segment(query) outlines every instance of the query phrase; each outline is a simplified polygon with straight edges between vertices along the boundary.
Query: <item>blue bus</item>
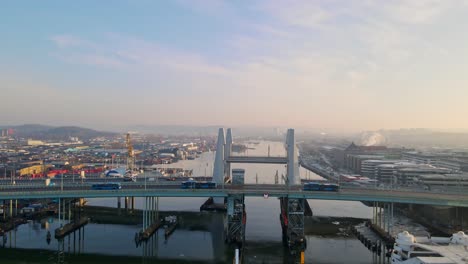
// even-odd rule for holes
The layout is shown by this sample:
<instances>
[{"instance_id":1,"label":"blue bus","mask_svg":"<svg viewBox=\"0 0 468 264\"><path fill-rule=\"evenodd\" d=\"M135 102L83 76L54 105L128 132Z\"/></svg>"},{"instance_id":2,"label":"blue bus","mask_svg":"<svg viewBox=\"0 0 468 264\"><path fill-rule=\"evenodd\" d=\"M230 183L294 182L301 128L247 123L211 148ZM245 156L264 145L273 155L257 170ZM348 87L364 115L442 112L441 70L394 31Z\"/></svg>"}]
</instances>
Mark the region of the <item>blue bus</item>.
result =
<instances>
[{"instance_id":1,"label":"blue bus","mask_svg":"<svg viewBox=\"0 0 468 264\"><path fill-rule=\"evenodd\" d=\"M197 184L197 188L202 189L215 189L217 186L215 182L198 182Z\"/></svg>"},{"instance_id":2,"label":"blue bus","mask_svg":"<svg viewBox=\"0 0 468 264\"><path fill-rule=\"evenodd\" d=\"M317 182L307 182L309 183L304 183L304 185L303 190L306 191L319 191L321 187L322 184Z\"/></svg>"},{"instance_id":3,"label":"blue bus","mask_svg":"<svg viewBox=\"0 0 468 264\"><path fill-rule=\"evenodd\" d=\"M96 190L116 190L121 189L121 187L120 183L99 183L97 184L93 184L91 187L91 189Z\"/></svg>"},{"instance_id":4,"label":"blue bus","mask_svg":"<svg viewBox=\"0 0 468 264\"><path fill-rule=\"evenodd\" d=\"M303 191L330 191L335 192L339 191L339 185L331 183L327 183L311 182L307 182L309 183L304 183Z\"/></svg>"},{"instance_id":5,"label":"blue bus","mask_svg":"<svg viewBox=\"0 0 468 264\"><path fill-rule=\"evenodd\" d=\"M184 189L215 189L217 186L218 185L214 182L208 182L204 181L202 182L194 181L190 180L192 181L185 181L181 183L181 188Z\"/></svg>"},{"instance_id":6,"label":"blue bus","mask_svg":"<svg viewBox=\"0 0 468 264\"><path fill-rule=\"evenodd\" d=\"M326 184L322 184L322 189L320 190L325 191L331 191L335 192L339 190L339 186L336 184L328 183L324 183Z\"/></svg>"},{"instance_id":7,"label":"blue bus","mask_svg":"<svg viewBox=\"0 0 468 264\"><path fill-rule=\"evenodd\" d=\"M195 181L185 181L181 183L181 188L184 189L193 189L197 188L196 184L198 183Z\"/></svg>"}]
</instances>

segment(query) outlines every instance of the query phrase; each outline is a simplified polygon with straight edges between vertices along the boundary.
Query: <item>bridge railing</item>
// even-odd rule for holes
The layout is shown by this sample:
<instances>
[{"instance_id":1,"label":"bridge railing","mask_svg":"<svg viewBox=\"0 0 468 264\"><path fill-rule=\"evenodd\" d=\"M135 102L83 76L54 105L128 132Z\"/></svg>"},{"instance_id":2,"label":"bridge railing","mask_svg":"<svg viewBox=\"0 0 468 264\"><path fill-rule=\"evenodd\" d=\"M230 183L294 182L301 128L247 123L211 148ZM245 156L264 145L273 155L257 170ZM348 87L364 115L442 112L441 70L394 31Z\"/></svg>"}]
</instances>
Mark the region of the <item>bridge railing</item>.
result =
<instances>
[{"instance_id":1,"label":"bridge railing","mask_svg":"<svg viewBox=\"0 0 468 264\"><path fill-rule=\"evenodd\" d=\"M432 194L436 195L441 194L451 194L464 196L468 196L468 187L464 186L457 186L449 188L448 187L429 190L418 186L390 186L383 187L373 186L360 186L344 183L340 187L340 191L354 191L366 190L387 193L391 192L408 193L417 193ZM91 186L96 183L90 182L82 181L70 182L63 182L63 186L60 181L55 181L55 186L45 186L45 182L41 181L37 183L21 183L5 185L0 185L0 193L10 192L20 192L43 191L47 192L54 191L61 191L62 187L63 187L64 191L71 190L91 190ZM180 182L160 181L149 181L145 183L143 182L120 182L123 190L135 190L154 189L162 190L166 188L172 191L180 189ZM219 186L218 185L218 190L222 190L223 188L231 190L243 190L268 189L276 191L295 191L312 192L310 191L303 191L302 186L287 187L286 185L274 184L244 184L246 185L239 186L231 185ZM208 189L214 192L217 191L217 189Z\"/></svg>"},{"instance_id":2,"label":"bridge railing","mask_svg":"<svg viewBox=\"0 0 468 264\"><path fill-rule=\"evenodd\" d=\"M214 196L227 196L226 190L220 189L160 189L162 188L154 189L129 189L107 190L79 189L66 189L62 190L53 188L48 190L37 190L33 192L27 189L10 191L4 191L0 192L0 197L4 196L7 197L24 197L33 196L37 197L39 196L50 197L65 196L69 195L71 197L82 196L86 197L88 196L97 197L106 196L110 197L115 196L149 196L154 195L154 191L158 193L158 195L164 196L181 197L187 196L186 194L191 193L196 195L188 195L191 196L197 196L198 193L205 197Z\"/></svg>"},{"instance_id":3,"label":"bridge railing","mask_svg":"<svg viewBox=\"0 0 468 264\"><path fill-rule=\"evenodd\" d=\"M0 185L0 190L35 190L33 189L40 190L54 190L58 188L62 188L67 189L67 188L78 189L91 189L92 185L96 184L96 182L80 182L66 182L47 186L42 181L41 184L29 183L21 183L5 185ZM143 182L120 182L122 188L127 188L131 189L136 187L144 189L145 185L148 188L153 188L157 186L161 187L168 186L166 187L173 186L180 186L180 182L169 182L163 181L165 182L147 182L146 184ZM109 184L113 181L108 181Z\"/></svg>"},{"instance_id":4,"label":"bridge railing","mask_svg":"<svg viewBox=\"0 0 468 264\"><path fill-rule=\"evenodd\" d=\"M468 193L460 194L452 194L448 193L436 195L420 192L396 191L387 191L368 189L343 189L338 192L324 191L306 191L302 190L301 186L291 186L287 189L285 186L248 184L241 186L225 186L221 186L217 189L182 189L177 186L162 188L156 185L151 188L144 189L140 187L132 186L118 190L94 190L83 186L75 189L69 188L61 190L60 188L42 189L30 189L26 188L16 189L4 189L0 191L0 199L17 199L63 197L87 197L91 198L102 197L132 196L139 197L149 196L170 197L225 197L232 194L242 194L248 196L261 196L265 194L274 197L279 197L286 196L310 199L342 200L361 201L377 201L409 203L430 204L450 206L461 206L468 207Z\"/></svg>"}]
</instances>

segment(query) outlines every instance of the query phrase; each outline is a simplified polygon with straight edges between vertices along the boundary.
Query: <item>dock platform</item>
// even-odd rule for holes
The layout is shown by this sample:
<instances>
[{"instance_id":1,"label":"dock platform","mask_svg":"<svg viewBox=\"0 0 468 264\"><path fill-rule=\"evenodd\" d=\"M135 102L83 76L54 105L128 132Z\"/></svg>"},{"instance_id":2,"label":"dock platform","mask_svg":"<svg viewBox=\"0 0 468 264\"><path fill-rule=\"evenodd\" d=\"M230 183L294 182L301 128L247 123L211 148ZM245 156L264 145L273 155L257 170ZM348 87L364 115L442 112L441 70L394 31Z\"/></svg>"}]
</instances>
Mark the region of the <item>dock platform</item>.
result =
<instances>
[{"instance_id":1,"label":"dock platform","mask_svg":"<svg viewBox=\"0 0 468 264\"><path fill-rule=\"evenodd\" d=\"M149 226L147 229L143 230L138 233L135 234L135 243L139 244L140 243L149 239L162 225L162 223L158 221Z\"/></svg>"},{"instance_id":2,"label":"dock platform","mask_svg":"<svg viewBox=\"0 0 468 264\"><path fill-rule=\"evenodd\" d=\"M64 237L70 233L86 225L89 221L89 219L84 217L75 222L73 222L66 224L62 227L55 230L55 238L59 239Z\"/></svg>"}]
</instances>

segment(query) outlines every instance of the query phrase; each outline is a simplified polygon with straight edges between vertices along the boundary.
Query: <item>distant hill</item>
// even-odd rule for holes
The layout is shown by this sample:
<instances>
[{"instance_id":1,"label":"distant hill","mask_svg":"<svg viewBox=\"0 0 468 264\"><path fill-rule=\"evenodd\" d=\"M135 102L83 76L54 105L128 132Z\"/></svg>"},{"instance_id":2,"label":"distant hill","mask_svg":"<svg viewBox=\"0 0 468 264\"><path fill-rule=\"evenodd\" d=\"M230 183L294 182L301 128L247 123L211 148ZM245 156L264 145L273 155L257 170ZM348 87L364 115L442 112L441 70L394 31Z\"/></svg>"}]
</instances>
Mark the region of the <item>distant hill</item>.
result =
<instances>
[{"instance_id":1,"label":"distant hill","mask_svg":"<svg viewBox=\"0 0 468 264\"><path fill-rule=\"evenodd\" d=\"M45 140L67 140L71 137L77 137L82 140L87 140L98 137L104 136L108 137L117 135L118 133L97 131L92 129L85 128L74 126L66 126L56 127L43 125L33 124L24 124L26 125L13 126L7 127L14 129L16 136L26 138L31 138Z\"/></svg>"},{"instance_id":2,"label":"distant hill","mask_svg":"<svg viewBox=\"0 0 468 264\"><path fill-rule=\"evenodd\" d=\"M124 131L135 131L139 133L157 134L166 135L214 135L218 132L218 128L223 126L200 126L178 125L133 125L135 126L130 126L120 129Z\"/></svg>"},{"instance_id":3,"label":"distant hill","mask_svg":"<svg viewBox=\"0 0 468 264\"><path fill-rule=\"evenodd\" d=\"M37 124L23 124L25 125L13 126L2 126L2 128L11 128L22 133L34 133L46 131L54 127L52 126L43 125Z\"/></svg>"},{"instance_id":4,"label":"distant hill","mask_svg":"<svg viewBox=\"0 0 468 264\"><path fill-rule=\"evenodd\" d=\"M50 129L46 131L46 135L51 138L61 139L62 138L77 137L85 140L98 137L107 136L113 136L117 135L117 133L97 131L95 130L73 126L66 126L62 127L58 127Z\"/></svg>"},{"instance_id":5,"label":"distant hill","mask_svg":"<svg viewBox=\"0 0 468 264\"><path fill-rule=\"evenodd\" d=\"M204 126L188 125L135 125L119 128L119 130L124 131L135 131L141 133L155 134L164 135L168 135L205 136L216 136L220 127L228 128L228 127L232 128L234 137L246 137L250 136L257 137L266 137L277 136L279 132L280 134L286 133L287 128L265 127L240 127L225 125L208 125Z\"/></svg>"}]
</instances>

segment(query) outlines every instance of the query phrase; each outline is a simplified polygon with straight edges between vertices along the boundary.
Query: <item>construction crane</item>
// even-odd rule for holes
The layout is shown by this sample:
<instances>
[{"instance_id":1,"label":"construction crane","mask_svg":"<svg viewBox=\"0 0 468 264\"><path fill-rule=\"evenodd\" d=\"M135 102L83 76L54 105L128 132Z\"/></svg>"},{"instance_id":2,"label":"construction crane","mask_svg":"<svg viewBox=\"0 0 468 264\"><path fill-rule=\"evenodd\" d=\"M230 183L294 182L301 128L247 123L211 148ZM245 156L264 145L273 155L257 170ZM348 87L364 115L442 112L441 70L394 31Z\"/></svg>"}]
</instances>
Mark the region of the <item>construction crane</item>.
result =
<instances>
[{"instance_id":1,"label":"construction crane","mask_svg":"<svg viewBox=\"0 0 468 264\"><path fill-rule=\"evenodd\" d=\"M126 145L128 153L127 154L127 174L128 172L131 176L134 173L135 169L135 152L133 148L133 146L131 142L130 133L127 133L126 136Z\"/></svg>"}]
</instances>

